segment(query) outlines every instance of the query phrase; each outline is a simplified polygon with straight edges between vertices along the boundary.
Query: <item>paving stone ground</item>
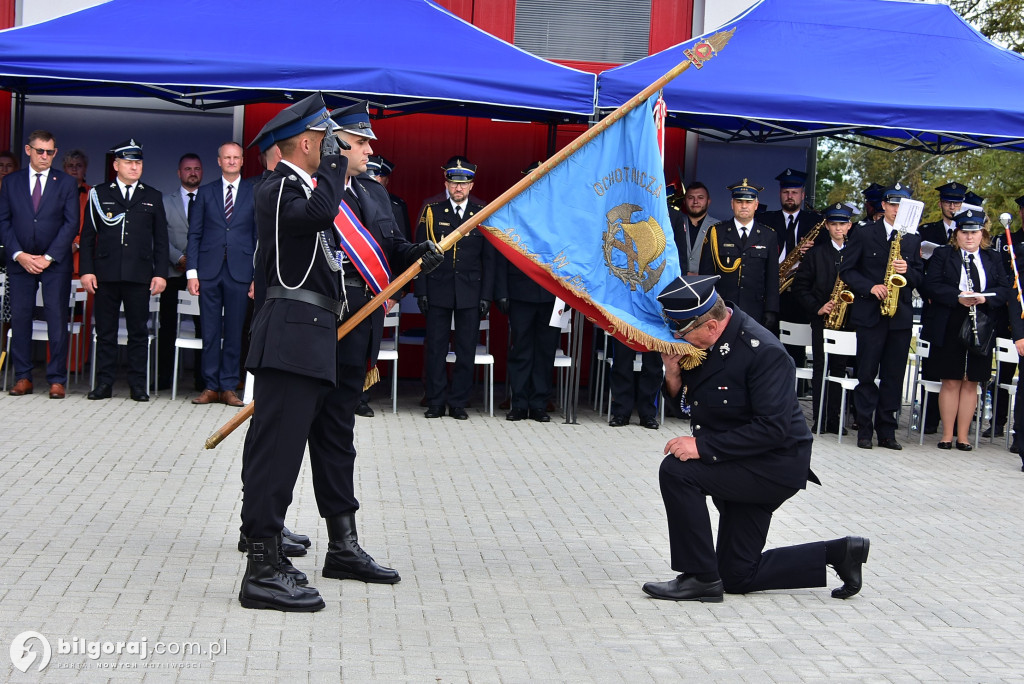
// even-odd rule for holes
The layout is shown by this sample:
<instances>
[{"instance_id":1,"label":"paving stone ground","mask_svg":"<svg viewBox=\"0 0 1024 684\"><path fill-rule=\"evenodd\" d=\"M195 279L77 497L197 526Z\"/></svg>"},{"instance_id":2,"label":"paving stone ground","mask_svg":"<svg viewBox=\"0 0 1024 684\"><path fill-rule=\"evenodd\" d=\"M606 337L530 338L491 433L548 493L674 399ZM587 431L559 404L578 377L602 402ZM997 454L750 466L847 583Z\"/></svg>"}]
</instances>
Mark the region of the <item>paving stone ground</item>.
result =
<instances>
[{"instance_id":1,"label":"paving stone ground","mask_svg":"<svg viewBox=\"0 0 1024 684\"><path fill-rule=\"evenodd\" d=\"M328 607L315 615L246 610L236 600L244 559L237 550L241 430L210 452L202 442L235 411L225 406L192 406L188 394L136 404L120 386L111 401L87 402L84 386L73 386L66 400L0 395L4 450L0 472L0 637L3 680L19 682L109 681L520 682L816 682L1024 682L1024 568L1024 479L1019 458L996 444L968 453L936 450L934 436L900 451L857 449L852 438L839 446L833 434L815 441L813 467L825 485L809 487L777 511L769 538L769 547L861 533L873 541L862 594L848 601L833 600L825 588L727 596L724 604L679 604L648 599L639 589L644 581L670 579L666 525L656 477L664 443L690 426L672 419L657 432L634 426L614 429L590 409L582 409L578 424L509 422L471 408L469 421L423 419L416 386L409 385L395 416L384 398L375 402L377 417L357 420L360 541L372 555L402 572L402 582L391 587L325 579L319 575L328 537L316 509L308 466L300 474L287 524L314 539L308 556L294 560L323 595ZM13 667L7 648L23 631L38 631L51 645L51 662L39 673L40 641L27 641L37 658L25 674ZM148 655L65 652L145 640Z\"/></svg>"}]
</instances>

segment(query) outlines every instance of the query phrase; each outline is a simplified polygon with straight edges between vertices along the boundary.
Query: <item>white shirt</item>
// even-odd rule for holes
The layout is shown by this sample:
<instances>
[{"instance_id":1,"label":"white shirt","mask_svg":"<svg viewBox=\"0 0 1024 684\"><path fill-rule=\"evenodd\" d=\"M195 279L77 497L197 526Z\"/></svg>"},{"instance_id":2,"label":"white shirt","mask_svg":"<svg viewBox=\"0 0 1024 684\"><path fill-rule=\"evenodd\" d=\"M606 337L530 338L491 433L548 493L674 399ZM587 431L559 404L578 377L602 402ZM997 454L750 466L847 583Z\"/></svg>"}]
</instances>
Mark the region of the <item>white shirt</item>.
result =
<instances>
[{"instance_id":1,"label":"white shirt","mask_svg":"<svg viewBox=\"0 0 1024 684\"><path fill-rule=\"evenodd\" d=\"M739 220L734 217L734 222L735 226L741 237L745 238L745 237L749 236L751 230L754 222L752 219L749 224L743 225Z\"/></svg>"},{"instance_id":2,"label":"white shirt","mask_svg":"<svg viewBox=\"0 0 1024 684\"><path fill-rule=\"evenodd\" d=\"M197 195L198 189L190 191L181 185L180 190L181 200L184 208L186 217L188 216L188 210L190 202L188 194L191 192L194 198Z\"/></svg>"},{"instance_id":3,"label":"white shirt","mask_svg":"<svg viewBox=\"0 0 1024 684\"><path fill-rule=\"evenodd\" d=\"M312 188L314 185L311 175L307 173L287 160L282 159L279 163L284 163L308 186Z\"/></svg>"},{"instance_id":4,"label":"white shirt","mask_svg":"<svg viewBox=\"0 0 1024 684\"><path fill-rule=\"evenodd\" d=\"M40 193L44 193L50 170L41 171L37 171L29 165L29 190L30 196L35 186L37 178L36 174L41 174L38 178L40 184Z\"/></svg>"},{"instance_id":5,"label":"white shirt","mask_svg":"<svg viewBox=\"0 0 1024 684\"><path fill-rule=\"evenodd\" d=\"M223 196L222 198L226 203L228 188L231 187L232 197L233 202L237 199L238 187L241 178L236 178L235 180L230 182L222 176L222 187Z\"/></svg>"},{"instance_id":6,"label":"white shirt","mask_svg":"<svg viewBox=\"0 0 1024 684\"><path fill-rule=\"evenodd\" d=\"M837 251L841 251L843 250L845 246L845 242L841 244L837 243L833 240L831 240L831 242L833 246Z\"/></svg>"},{"instance_id":7,"label":"white shirt","mask_svg":"<svg viewBox=\"0 0 1024 684\"><path fill-rule=\"evenodd\" d=\"M458 215L461 211L461 216L465 218L467 205L468 203L468 199L460 203L453 202L452 200L451 204Z\"/></svg>"},{"instance_id":8,"label":"white shirt","mask_svg":"<svg viewBox=\"0 0 1024 684\"><path fill-rule=\"evenodd\" d=\"M117 176L116 181L120 193L123 198L124 196L127 185ZM137 191L139 182L137 181L131 185L132 189L130 198L134 198L135 194Z\"/></svg>"},{"instance_id":9,"label":"white shirt","mask_svg":"<svg viewBox=\"0 0 1024 684\"><path fill-rule=\"evenodd\" d=\"M883 225L886 231L886 238L887 240L891 239L893 233L896 229L895 226L889 223L883 219Z\"/></svg>"},{"instance_id":10,"label":"white shirt","mask_svg":"<svg viewBox=\"0 0 1024 684\"><path fill-rule=\"evenodd\" d=\"M981 262L980 251L972 253L961 249L960 254L963 265L961 271L959 288L961 292L971 291L976 292L984 292L987 282L986 274ZM973 254L974 258L974 263L978 273L979 283L975 283L973 288L968 287L968 272L969 256Z\"/></svg>"}]
</instances>

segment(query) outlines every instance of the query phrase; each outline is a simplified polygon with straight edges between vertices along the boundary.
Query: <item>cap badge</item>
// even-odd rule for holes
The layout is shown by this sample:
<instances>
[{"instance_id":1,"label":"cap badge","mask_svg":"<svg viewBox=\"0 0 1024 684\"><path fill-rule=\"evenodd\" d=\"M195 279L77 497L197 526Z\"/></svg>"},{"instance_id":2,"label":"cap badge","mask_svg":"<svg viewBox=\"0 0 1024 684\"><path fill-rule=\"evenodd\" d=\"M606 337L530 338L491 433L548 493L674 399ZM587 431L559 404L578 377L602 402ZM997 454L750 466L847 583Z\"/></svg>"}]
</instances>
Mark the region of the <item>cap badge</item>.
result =
<instances>
[{"instance_id":1,"label":"cap badge","mask_svg":"<svg viewBox=\"0 0 1024 684\"><path fill-rule=\"evenodd\" d=\"M750 343L753 348L757 348L760 344L759 340L755 338L752 338L750 342Z\"/></svg>"},{"instance_id":2,"label":"cap badge","mask_svg":"<svg viewBox=\"0 0 1024 684\"><path fill-rule=\"evenodd\" d=\"M729 354L730 350L730 346L728 342L722 344L719 349L720 353L723 357Z\"/></svg>"}]
</instances>

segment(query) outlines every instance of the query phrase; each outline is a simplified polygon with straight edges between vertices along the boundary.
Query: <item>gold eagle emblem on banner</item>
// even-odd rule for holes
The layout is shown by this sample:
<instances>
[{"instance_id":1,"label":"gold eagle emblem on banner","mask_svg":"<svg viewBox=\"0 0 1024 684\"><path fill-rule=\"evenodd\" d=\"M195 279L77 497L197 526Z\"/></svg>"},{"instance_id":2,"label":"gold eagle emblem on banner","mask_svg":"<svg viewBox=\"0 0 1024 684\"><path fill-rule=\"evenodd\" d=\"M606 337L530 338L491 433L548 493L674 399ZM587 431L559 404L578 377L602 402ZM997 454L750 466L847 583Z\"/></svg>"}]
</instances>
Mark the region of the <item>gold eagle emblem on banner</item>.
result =
<instances>
[{"instance_id":1,"label":"gold eagle emblem on banner","mask_svg":"<svg viewBox=\"0 0 1024 684\"><path fill-rule=\"evenodd\" d=\"M648 292L658 283L667 263L663 261L657 268L650 265L663 254L667 243L663 229L653 217L637 222L631 222L633 214L643 210L639 205L624 203L613 208L606 214L607 228L603 235L603 246L604 258L610 272L634 291L639 287ZM613 261L614 251L620 251L626 258L626 266L617 266Z\"/></svg>"}]
</instances>

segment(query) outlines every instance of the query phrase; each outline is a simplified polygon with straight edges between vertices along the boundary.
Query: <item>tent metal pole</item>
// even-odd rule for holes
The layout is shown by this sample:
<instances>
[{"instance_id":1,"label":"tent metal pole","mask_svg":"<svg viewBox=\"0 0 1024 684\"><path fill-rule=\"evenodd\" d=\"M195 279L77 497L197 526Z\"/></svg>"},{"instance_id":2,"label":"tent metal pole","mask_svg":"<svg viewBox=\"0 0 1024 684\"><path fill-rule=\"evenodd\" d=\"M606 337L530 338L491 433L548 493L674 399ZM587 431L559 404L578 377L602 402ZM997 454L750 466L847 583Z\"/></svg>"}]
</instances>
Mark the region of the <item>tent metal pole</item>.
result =
<instances>
[{"instance_id":1,"label":"tent metal pole","mask_svg":"<svg viewBox=\"0 0 1024 684\"><path fill-rule=\"evenodd\" d=\"M12 139L10 149L15 150L21 143L24 139L24 125L26 97L24 93L16 92L14 95L14 119L12 123Z\"/></svg>"}]
</instances>

